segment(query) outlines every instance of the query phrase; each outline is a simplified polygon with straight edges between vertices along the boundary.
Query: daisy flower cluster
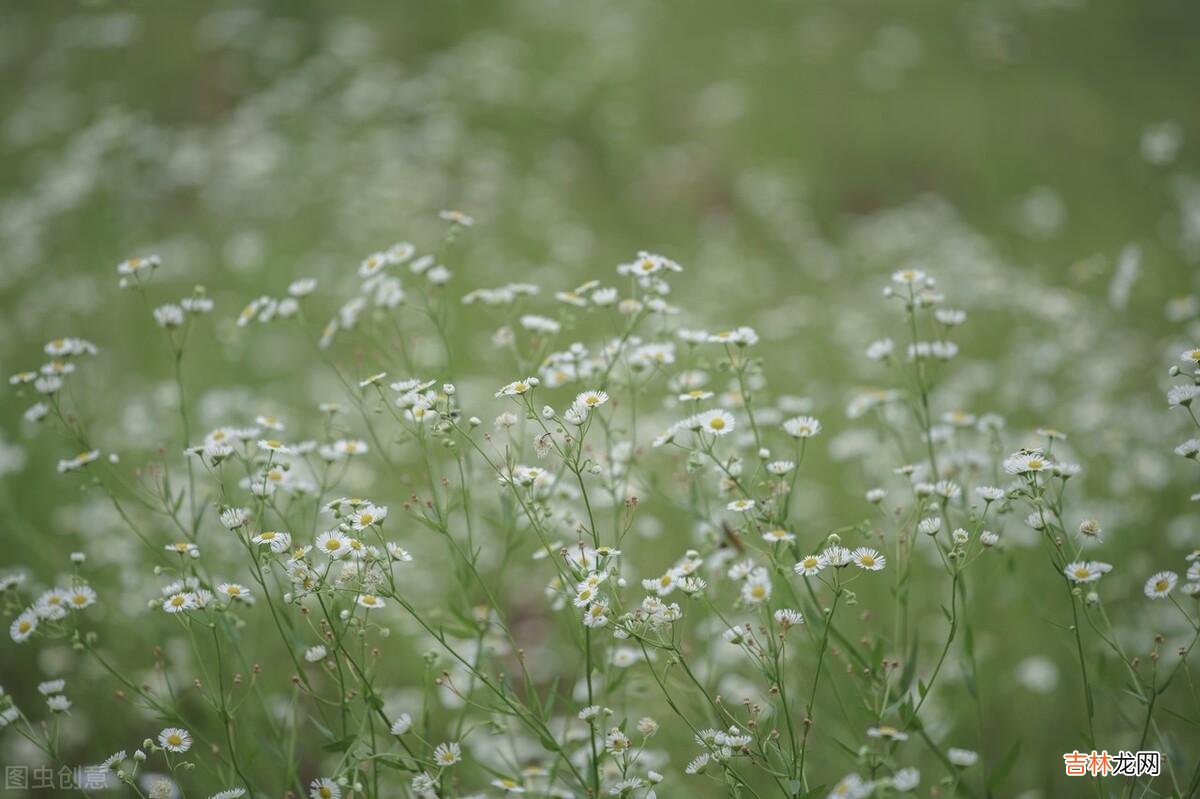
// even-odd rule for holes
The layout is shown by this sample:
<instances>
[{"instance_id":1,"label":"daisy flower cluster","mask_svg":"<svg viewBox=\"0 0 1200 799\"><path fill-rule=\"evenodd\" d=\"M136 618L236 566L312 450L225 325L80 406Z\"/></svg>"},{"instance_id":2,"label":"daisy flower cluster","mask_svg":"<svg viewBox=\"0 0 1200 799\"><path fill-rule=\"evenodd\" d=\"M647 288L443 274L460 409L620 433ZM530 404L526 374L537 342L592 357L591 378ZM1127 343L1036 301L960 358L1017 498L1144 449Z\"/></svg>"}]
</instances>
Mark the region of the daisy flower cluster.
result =
<instances>
[{"instance_id":1,"label":"daisy flower cluster","mask_svg":"<svg viewBox=\"0 0 1200 799\"><path fill-rule=\"evenodd\" d=\"M1138 575L1106 555L1105 515L1078 486L1087 479L1065 432L1047 427L1011 432L995 408L967 411L949 403L967 312L947 306L940 284L922 265L904 265L883 281L894 337L861 342L873 384L847 394L843 414L773 388L759 332L744 323L706 329L672 299L683 265L643 251L602 278L568 288L523 283L461 292L454 282L474 219L447 210L442 240L423 254L407 241L373 253L327 282L296 277L283 297L257 296L221 328L249 344L280 324L308 346L294 368L321 374L319 401L267 395L215 415L194 389L205 315L221 317L204 289L162 305L158 280L173 267L156 256L131 259L117 266L119 284L140 296L171 377L169 443L151 450L100 448L88 390L68 391L100 349L79 338L47 343L48 364L11 377L12 390L36 397L26 415L80 450L55 471L114 519L131 561L148 567L153 579L137 580L130 611L161 644L133 653L92 617L125 613L123 595L102 587L103 566L72 554L70 574L44 589L28 569L2 580L14 654L66 644L70 657L47 660L43 718L32 718L5 694L0 719L51 762L68 766L83 756L61 721L79 711L66 692L68 672L106 683L121 704L166 725L99 762L111 781L148 795L383 797L731 795L756 797L983 796L1004 778L998 763L1015 760L977 730L944 721L947 701L970 702L985 717L977 643L988 635L988 586L1000 574L1024 582L1050 562L1044 612L1058 621L1078 668L1078 722L1097 741L1098 659L1120 667L1130 712L1144 713L1139 748L1174 745L1161 728L1155 698L1179 682L1200 633L1200 549L1180 568L1146 578L1144 598L1169 603L1184 633L1178 646L1136 639L1110 620L1106 602ZM864 482L836 516L812 489L832 450L858 452ZM1186 351L1167 400L1193 421L1200 350ZM464 313L489 326L490 356L478 364L450 332ZM1176 452L1198 461L1200 444L1190 440Z\"/></svg>"}]
</instances>

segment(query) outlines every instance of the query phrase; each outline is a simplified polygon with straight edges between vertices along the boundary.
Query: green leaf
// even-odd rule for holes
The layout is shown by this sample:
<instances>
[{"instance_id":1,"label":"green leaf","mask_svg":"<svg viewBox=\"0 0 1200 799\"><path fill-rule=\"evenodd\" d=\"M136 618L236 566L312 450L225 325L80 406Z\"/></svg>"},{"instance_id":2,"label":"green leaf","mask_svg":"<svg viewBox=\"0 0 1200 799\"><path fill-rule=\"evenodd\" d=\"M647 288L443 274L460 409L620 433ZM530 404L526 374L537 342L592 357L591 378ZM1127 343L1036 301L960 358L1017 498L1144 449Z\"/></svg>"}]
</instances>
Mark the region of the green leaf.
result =
<instances>
[{"instance_id":1,"label":"green leaf","mask_svg":"<svg viewBox=\"0 0 1200 799\"><path fill-rule=\"evenodd\" d=\"M357 735L351 735L344 738L330 742L322 747L323 750L329 752L341 752L346 751L356 742Z\"/></svg>"},{"instance_id":2,"label":"green leaf","mask_svg":"<svg viewBox=\"0 0 1200 799\"><path fill-rule=\"evenodd\" d=\"M310 722L316 727L323 737L330 741L336 740L336 735L333 731L326 727L314 718L309 718Z\"/></svg>"},{"instance_id":3,"label":"green leaf","mask_svg":"<svg viewBox=\"0 0 1200 799\"><path fill-rule=\"evenodd\" d=\"M902 671L898 687L901 694L907 693L915 673L918 657L919 633L914 633L913 638L907 660Z\"/></svg>"},{"instance_id":4,"label":"green leaf","mask_svg":"<svg viewBox=\"0 0 1200 799\"><path fill-rule=\"evenodd\" d=\"M1009 750L993 768L987 778L987 789L989 794L1003 782L1015 764L1019 755L1021 743L1018 739Z\"/></svg>"}]
</instances>

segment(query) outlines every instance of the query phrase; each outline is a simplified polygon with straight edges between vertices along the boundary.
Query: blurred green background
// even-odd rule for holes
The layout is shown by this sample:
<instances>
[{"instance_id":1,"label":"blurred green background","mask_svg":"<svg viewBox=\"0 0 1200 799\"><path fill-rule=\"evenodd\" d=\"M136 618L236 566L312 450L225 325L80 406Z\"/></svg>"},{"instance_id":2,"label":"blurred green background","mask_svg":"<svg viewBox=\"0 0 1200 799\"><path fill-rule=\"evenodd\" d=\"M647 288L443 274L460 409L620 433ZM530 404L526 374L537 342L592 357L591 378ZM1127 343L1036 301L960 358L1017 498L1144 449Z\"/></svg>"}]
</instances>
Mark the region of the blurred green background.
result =
<instances>
[{"instance_id":1,"label":"blurred green background","mask_svg":"<svg viewBox=\"0 0 1200 799\"><path fill-rule=\"evenodd\" d=\"M142 305L116 289L115 264L132 254L162 253L161 302L204 284L218 303L201 348L189 360L189 388L201 394L198 427L267 409L300 418L329 395L329 383L294 368L310 355L303 342L274 329L238 331L232 321L246 301L308 274L322 279L315 307L333 313L363 256L404 238L431 249L442 234L436 211L458 207L477 218L454 255L451 296L517 279L563 290L592 277L612 280L614 266L643 248L664 253L686 266L673 297L698 325L758 327L773 389L808 397L829 431L803 485L813 535L866 516L860 491L887 471L869 462L843 409L852 388L882 381L860 352L898 322L878 293L893 267L920 260L971 318L938 410L1003 411L1016 442L1040 423L1070 431L1072 453L1088 467L1078 507L1105 519L1105 557L1121 567L1108 583L1136 652L1146 649L1140 580L1199 541L1200 521L1186 501L1195 486L1170 453L1184 427L1161 398L1167 364L1196 339L1200 252L1199 5L1185 0L1052 0L845 2L448 2L434 3L2 3L0 11L0 364L6 374L38 365L43 342L63 334L90 337L104 351L76 388L105 452L175 447L169 358ZM1062 797L1060 754L1080 719L1070 648L1023 585L1025 568L1045 572L1035 552L1015 557L980 588L995 604L979 609L992 715L974 743L996 759L1016 734L1027 740L1012 786ZM103 544L109 519L53 473L68 444L19 421L31 399L7 393L2 414L5 561L51 580L69 550L84 547L136 594L135 554ZM482 392L517 377L490 363L488 335L498 323L474 312L456 318L455 339ZM1049 694L1029 688L1020 664L1040 653L1064 671ZM38 677L5 649L0 682L26 691ZM686 529L647 545L656 566L680 551ZM1195 755L1196 730L1182 728L1175 741ZM1107 708L1105 730L1127 730L1119 711ZM337 357L365 375L372 365L345 351Z\"/></svg>"}]
</instances>

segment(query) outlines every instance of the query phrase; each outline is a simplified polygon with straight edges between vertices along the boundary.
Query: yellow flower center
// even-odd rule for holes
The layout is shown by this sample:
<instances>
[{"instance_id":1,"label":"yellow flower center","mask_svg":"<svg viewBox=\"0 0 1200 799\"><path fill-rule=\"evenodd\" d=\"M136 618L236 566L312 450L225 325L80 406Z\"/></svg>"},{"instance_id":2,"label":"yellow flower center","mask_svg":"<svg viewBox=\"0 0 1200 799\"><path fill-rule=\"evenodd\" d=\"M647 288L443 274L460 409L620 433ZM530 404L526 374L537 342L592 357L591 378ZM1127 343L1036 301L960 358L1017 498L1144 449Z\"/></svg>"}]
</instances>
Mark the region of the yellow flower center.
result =
<instances>
[{"instance_id":1,"label":"yellow flower center","mask_svg":"<svg viewBox=\"0 0 1200 799\"><path fill-rule=\"evenodd\" d=\"M175 746L180 746L182 743L182 738L177 734L172 734L167 737L167 741L170 745Z\"/></svg>"},{"instance_id":2,"label":"yellow flower center","mask_svg":"<svg viewBox=\"0 0 1200 799\"><path fill-rule=\"evenodd\" d=\"M711 420L709 425L711 429L717 430L721 430L725 428L726 424L723 418L719 417L715 417Z\"/></svg>"},{"instance_id":3,"label":"yellow flower center","mask_svg":"<svg viewBox=\"0 0 1200 799\"><path fill-rule=\"evenodd\" d=\"M1167 590L1169 584L1167 580L1163 579L1159 580L1155 583L1155 590L1161 592Z\"/></svg>"}]
</instances>

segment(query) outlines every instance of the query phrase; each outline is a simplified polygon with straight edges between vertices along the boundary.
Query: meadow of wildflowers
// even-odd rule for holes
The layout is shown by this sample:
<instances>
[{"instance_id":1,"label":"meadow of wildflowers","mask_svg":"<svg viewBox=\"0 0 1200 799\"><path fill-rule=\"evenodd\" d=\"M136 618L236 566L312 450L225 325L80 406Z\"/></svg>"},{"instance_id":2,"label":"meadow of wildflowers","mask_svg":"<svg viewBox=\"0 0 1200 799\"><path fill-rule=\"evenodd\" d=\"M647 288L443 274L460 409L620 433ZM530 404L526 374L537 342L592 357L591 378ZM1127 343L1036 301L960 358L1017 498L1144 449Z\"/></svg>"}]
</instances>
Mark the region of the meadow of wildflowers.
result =
<instances>
[{"instance_id":1,"label":"meadow of wildflowers","mask_svg":"<svg viewBox=\"0 0 1200 799\"><path fill-rule=\"evenodd\" d=\"M1187 74L1198 56L1174 48L1197 13L1171 3L1140 17L1113 3L1053 0L955 6L952 27L918 3L855 14L833 3L754 10L522 2L505 9L365 9L359 17L248 6L13 9L0 39L4 78L0 258L4 303L0 602L10 634L0 646L0 757L6 794L171 797L876 797L1190 797L1200 795L1200 492L1194 474L1200 459L1200 182ZM1079 30L1109 37L1111 65L1082 69L1090 56L1065 44Z\"/></svg>"}]
</instances>

